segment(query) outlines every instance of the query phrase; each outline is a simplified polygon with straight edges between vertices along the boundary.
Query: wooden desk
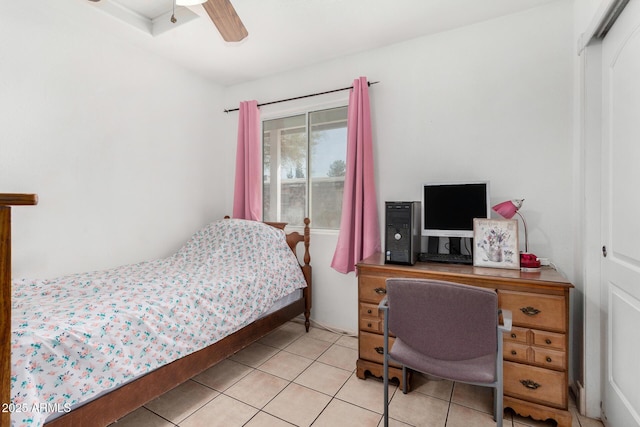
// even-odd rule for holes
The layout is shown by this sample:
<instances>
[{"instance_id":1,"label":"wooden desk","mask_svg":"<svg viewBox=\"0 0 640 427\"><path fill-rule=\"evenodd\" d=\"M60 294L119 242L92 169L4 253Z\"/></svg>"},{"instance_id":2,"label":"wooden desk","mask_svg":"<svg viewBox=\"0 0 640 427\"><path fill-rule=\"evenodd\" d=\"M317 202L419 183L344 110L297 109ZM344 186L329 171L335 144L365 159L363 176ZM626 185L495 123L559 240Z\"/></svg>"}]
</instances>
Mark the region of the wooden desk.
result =
<instances>
[{"instance_id":1,"label":"wooden desk","mask_svg":"<svg viewBox=\"0 0 640 427\"><path fill-rule=\"evenodd\" d=\"M359 357L357 361L357 376L363 380L367 374L382 377L383 317L376 307L386 292L386 279L393 277L426 278L460 283L494 289L498 292L500 307L511 310L513 314L513 330L504 334L504 406L512 408L518 414L540 420L555 419L560 427L570 427L572 421L568 407L569 291L574 286L553 268L544 268L539 272L475 267L467 265L428 263L417 263L413 266L385 264L381 252L358 263L359 345ZM390 366L389 377L401 380L401 368Z\"/></svg>"}]
</instances>

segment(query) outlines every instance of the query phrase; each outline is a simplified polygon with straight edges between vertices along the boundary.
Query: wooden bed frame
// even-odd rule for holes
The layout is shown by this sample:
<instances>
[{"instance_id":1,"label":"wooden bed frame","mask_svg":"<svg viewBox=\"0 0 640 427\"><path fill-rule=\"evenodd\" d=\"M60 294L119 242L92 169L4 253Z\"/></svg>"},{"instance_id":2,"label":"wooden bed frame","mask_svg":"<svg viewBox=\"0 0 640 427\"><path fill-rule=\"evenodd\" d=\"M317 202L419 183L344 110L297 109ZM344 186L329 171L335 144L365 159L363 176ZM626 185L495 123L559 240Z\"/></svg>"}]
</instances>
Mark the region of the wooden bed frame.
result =
<instances>
[{"instance_id":1,"label":"wooden bed frame","mask_svg":"<svg viewBox=\"0 0 640 427\"><path fill-rule=\"evenodd\" d=\"M141 377L95 399L45 424L48 427L93 426L106 426L177 386L256 341L284 323L301 314L305 315L305 329L309 331L312 290L312 280L309 249L310 238L309 219L305 219L304 234L294 232L287 234L287 243L295 254L299 243L304 243L303 263L301 267L307 286L303 291L303 298L296 301L256 321L210 346L161 367ZM31 195L0 194L0 302L0 357L2 361L0 376L1 383L0 402L10 403L10 366L11 315L10 206L37 204L37 196ZM0 420L2 426L9 425L9 413L2 413ZM270 223L266 224L283 229L286 223Z\"/></svg>"}]
</instances>

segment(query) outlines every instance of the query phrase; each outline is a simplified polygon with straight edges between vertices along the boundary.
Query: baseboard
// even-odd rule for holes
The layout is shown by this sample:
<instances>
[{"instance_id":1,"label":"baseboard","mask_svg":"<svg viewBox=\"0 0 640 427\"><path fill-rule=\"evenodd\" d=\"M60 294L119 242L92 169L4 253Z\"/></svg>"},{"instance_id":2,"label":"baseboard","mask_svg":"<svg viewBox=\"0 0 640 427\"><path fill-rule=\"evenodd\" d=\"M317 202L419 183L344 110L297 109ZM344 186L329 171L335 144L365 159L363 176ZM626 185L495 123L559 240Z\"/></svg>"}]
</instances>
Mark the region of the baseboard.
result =
<instances>
[{"instance_id":1,"label":"baseboard","mask_svg":"<svg viewBox=\"0 0 640 427\"><path fill-rule=\"evenodd\" d=\"M573 392L575 399L577 409L580 415L586 416L586 399L583 386L580 381L576 381L571 384L571 391Z\"/></svg>"}]
</instances>

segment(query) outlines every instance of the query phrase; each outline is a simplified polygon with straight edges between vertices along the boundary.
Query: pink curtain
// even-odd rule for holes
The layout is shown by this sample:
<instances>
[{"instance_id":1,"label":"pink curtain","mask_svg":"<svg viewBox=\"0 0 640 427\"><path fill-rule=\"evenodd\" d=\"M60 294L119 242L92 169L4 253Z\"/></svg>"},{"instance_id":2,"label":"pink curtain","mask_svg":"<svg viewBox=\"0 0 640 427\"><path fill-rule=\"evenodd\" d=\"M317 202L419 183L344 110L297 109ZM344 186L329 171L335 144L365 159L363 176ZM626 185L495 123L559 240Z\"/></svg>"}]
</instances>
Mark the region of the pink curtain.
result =
<instances>
[{"instance_id":1,"label":"pink curtain","mask_svg":"<svg viewBox=\"0 0 640 427\"><path fill-rule=\"evenodd\" d=\"M355 265L363 259L381 250L375 183L371 125L368 85L366 77L361 77L354 81L350 95L348 108L346 173L342 206L342 212L338 242L331 265L336 270L342 273L347 273L355 270Z\"/></svg>"},{"instance_id":2,"label":"pink curtain","mask_svg":"<svg viewBox=\"0 0 640 427\"><path fill-rule=\"evenodd\" d=\"M262 208L261 203L262 173L260 126L260 116L256 100L241 102L239 110L238 134L236 162L233 214L233 218L256 220L260 220Z\"/></svg>"}]
</instances>

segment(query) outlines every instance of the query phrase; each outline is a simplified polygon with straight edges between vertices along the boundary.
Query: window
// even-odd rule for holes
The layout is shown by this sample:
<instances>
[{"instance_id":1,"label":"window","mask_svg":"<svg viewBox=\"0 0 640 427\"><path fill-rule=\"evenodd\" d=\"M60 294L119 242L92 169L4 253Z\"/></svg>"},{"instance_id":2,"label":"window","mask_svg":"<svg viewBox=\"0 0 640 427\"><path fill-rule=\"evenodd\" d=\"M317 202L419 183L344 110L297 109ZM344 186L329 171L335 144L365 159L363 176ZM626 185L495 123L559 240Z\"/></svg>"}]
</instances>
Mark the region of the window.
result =
<instances>
[{"instance_id":1,"label":"window","mask_svg":"<svg viewBox=\"0 0 640 427\"><path fill-rule=\"evenodd\" d=\"M347 117L347 106L315 111L286 117L263 121L263 220L285 222L293 225L303 225L303 219L308 216L311 220L313 228L330 229L338 229L340 224L342 200L346 163Z\"/></svg>"}]
</instances>

